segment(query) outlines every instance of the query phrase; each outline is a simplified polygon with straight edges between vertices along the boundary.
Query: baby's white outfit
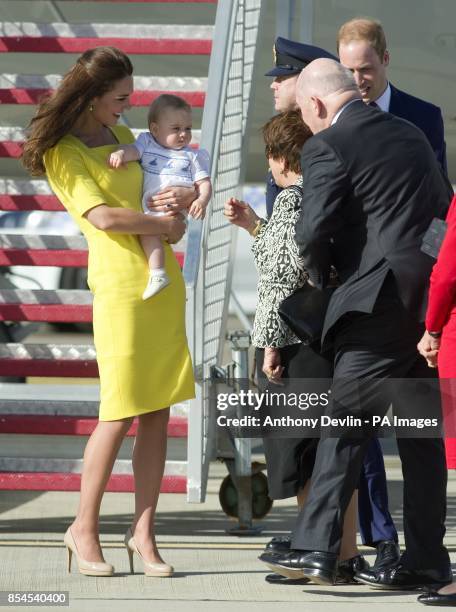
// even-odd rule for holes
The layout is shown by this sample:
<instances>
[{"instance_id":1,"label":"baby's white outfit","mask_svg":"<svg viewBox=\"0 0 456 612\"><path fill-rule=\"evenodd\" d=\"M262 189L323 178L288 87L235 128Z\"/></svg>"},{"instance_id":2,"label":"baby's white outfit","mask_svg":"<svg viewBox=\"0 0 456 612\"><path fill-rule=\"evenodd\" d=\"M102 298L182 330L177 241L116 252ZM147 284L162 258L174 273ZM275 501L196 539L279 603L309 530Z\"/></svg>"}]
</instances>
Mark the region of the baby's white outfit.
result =
<instances>
[{"instance_id":1,"label":"baby's white outfit","mask_svg":"<svg viewBox=\"0 0 456 612\"><path fill-rule=\"evenodd\" d=\"M142 205L144 212L156 215L166 214L161 212L152 212L147 205L149 198L160 191L169 187L192 187L194 183L210 176L209 168L210 164L208 152L203 149L195 150L188 147L178 150L164 147L157 142L149 132L143 132L139 136L134 143L140 155L140 161L143 171L143 190Z\"/></svg>"}]
</instances>

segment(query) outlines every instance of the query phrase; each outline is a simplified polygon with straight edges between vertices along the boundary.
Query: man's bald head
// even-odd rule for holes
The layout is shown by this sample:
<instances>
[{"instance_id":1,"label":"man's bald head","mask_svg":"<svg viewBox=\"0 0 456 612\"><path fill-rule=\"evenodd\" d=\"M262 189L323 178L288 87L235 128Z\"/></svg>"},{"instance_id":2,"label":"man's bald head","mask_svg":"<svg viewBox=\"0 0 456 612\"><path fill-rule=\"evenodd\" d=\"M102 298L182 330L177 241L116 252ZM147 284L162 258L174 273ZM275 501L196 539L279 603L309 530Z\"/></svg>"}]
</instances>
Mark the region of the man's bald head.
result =
<instances>
[{"instance_id":1,"label":"man's bald head","mask_svg":"<svg viewBox=\"0 0 456 612\"><path fill-rule=\"evenodd\" d=\"M324 98L329 95L339 93L351 91L358 94L359 91L351 71L344 67L340 63L330 59L322 58L313 61L306 67L300 73L297 84L297 94L301 91Z\"/></svg>"},{"instance_id":2,"label":"man's bald head","mask_svg":"<svg viewBox=\"0 0 456 612\"><path fill-rule=\"evenodd\" d=\"M312 132L316 133L330 126L333 118L339 109L348 102L361 97L359 90L352 73L338 62L330 59L322 58L311 62L299 75L296 88L296 99L304 120L309 126Z\"/></svg>"}]
</instances>

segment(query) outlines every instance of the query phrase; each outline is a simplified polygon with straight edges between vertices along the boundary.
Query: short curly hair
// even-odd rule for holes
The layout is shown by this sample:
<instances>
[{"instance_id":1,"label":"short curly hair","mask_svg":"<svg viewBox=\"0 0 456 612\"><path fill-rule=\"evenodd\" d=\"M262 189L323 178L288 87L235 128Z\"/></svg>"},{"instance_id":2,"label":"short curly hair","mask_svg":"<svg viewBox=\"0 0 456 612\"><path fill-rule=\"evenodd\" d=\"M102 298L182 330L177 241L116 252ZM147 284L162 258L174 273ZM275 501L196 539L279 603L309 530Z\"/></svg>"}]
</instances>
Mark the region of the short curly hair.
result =
<instances>
[{"instance_id":1,"label":"short curly hair","mask_svg":"<svg viewBox=\"0 0 456 612\"><path fill-rule=\"evenodd\" d=\"M312 135L310 128L304 123L301 114L299 110L293 110L278 114L273 117L263 126L262 131L265 144L265 153L267 158L271 158L275 160L284 160L285 164L285 169L297 173L301 173L301 151L304 144Z\"/></svg>"}]
</instances>

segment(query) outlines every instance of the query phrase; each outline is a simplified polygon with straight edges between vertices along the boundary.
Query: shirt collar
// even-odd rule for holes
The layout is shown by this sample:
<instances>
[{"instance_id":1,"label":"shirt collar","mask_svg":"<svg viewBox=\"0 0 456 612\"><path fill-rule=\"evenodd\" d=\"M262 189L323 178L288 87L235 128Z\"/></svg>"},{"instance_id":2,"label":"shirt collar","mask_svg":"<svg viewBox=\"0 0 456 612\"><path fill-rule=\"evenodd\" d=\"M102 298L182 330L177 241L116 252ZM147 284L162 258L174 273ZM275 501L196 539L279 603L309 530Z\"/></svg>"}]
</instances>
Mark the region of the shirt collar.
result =
<instances>
[{"instance_id":1,"label":"shirt collar","mask_svg":"<svg viewBox=\"0 0 456 612\"><path fill-rule=\"evenodd\" d=\"M391 95L391 87L389 83L389 81L385 90L375 101L375 102L380 109L381 110L385 112L388 112L390 107Z\"/></svg>"},{"instance_id":2,"label":"shirt collar","mask_svg":"<svg viewBox=\"0 0 456 612\"><path fill-rule=\"evenodd\" d=\"M344 111L347 108L353 103L359 101L361 101L361 98L356 98L352 100L351 100L341 107L334 117L333 118L331 122L331 126L335 124L338 120L340 116Z\"/></svg>"}]
</instances>

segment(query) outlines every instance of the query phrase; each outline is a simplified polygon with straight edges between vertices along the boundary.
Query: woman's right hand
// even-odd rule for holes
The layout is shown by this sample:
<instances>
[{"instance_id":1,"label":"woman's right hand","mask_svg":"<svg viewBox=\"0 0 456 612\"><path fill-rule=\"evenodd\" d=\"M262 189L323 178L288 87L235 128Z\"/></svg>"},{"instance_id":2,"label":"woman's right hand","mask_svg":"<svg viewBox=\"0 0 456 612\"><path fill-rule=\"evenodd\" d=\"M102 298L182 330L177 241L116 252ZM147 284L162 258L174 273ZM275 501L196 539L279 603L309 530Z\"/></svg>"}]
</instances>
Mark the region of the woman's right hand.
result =
<instances>
[{"instance_id":1,"label":"woman's right hand","mask_svg":"<svg viewBox=\"0 0 456 612\"><path fill-rule=\"evenodd\" d=\"M260 218L247 203L244 202L232 197L225 203L224 210L224 214L232 224L236 225L245 229L250 233L253 231L257 223Z\"/></svg>"},{"instance_id":2,"label":"woman's right hand","mask_svg":"<svg viewBox=\"0 0 456 612\"><path fill-rule=\"evenodd\" d=\"M281 364L280 349L271 347L266 347L264 350L263 366L262 369L267 378L269 382L278 385L283 385L281 378L285 368Z\"/></svg>"}]
</instances>

